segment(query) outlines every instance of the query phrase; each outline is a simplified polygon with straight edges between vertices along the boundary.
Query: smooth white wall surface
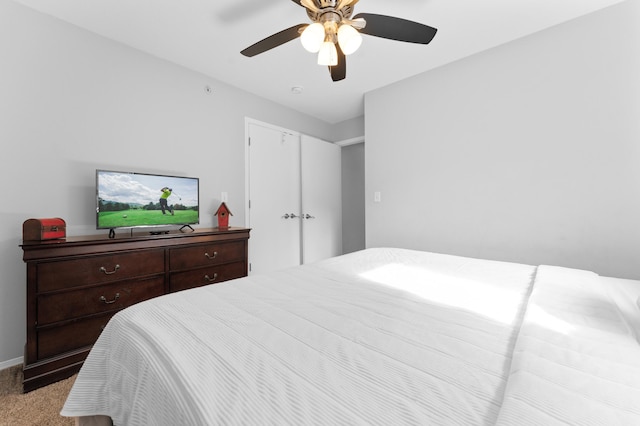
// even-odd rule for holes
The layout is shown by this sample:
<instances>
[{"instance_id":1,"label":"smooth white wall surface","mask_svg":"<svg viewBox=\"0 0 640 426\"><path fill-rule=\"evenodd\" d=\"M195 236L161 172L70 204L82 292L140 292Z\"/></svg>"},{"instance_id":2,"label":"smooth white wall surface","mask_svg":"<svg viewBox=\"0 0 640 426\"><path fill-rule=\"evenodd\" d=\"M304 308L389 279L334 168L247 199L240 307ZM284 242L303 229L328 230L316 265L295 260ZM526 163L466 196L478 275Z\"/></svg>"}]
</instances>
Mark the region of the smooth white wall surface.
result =
<instances>
[{"instance_id":1,"label":"smooth white wall surface","mask_svg":"<svg viewBox=\"0 0 640 426\"><path fill-rule=\"evenodd\" d=\"M367 246L399 246L467 256L539 264L551 264L592 270L602 275L640 279L640 55L640 2L628 1L367 94L365 98ZM381 192L381 203L374 203L375 191Z\"/></svg>"},{"instance_id":2,"label":"smooth white wall surface","mask_svg":"<svg viewBox=\"0 0 640 426\"><path fill-rule=\"evenodd\" d=\"M200 178L201 227L213 226L213 213L219 204L222 190L228 193L228 204L234 214L230 225L244 225L244 119L250 117L331 141L332 126L225 84L106 39L6 0L0 0L0 120L2 199L0 210L0 327L0 363L22 357L25 340L25 289L26 271L20 247L23 221L28 218L61 217L67 221L69 235L95 234L95 168L194 176ZM210 95L205 92L205 85L214 89Z\"/></svg>"}]
</instances>

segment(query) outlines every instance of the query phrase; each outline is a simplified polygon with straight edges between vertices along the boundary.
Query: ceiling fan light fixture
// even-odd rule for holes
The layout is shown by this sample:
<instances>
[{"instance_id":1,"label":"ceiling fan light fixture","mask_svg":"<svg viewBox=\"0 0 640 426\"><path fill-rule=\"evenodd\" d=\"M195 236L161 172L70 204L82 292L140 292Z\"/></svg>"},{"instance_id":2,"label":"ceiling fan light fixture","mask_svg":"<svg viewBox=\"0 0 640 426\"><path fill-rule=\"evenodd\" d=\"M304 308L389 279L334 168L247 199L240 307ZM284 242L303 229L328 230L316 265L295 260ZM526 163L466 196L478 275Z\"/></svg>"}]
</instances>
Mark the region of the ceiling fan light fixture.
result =
<instances>
[{"instance_id":1,"label":"ceiling fan light fixture","mask_svg":"<svg viewBox=\"0 0 640 426\"><path fill-rule=\"evenodd\" d=\"M325 31L324 26L320 23L313 23L305 28L300 37L301 42L304 48L309 52L314 53L319 51L325 39Z\"/></svg>"},{"instance_id":2,"label":"ceiling fan light fixture","mask_svg":"<svg viewBox=\"0 0 640 426\"><path fill-rule=\"evenodd\" d=\"M318 56L318 65L331 66L336 66L338 63L338 58L337 49L334 43L330 41L325 41L322 45L319 51Z\"/></svg>"},{"instance_id":3,"label":"ceiling fan light fixture","mask_svg":"<svg viewBox=\"0 0 640 426\"><path fill-rule=\"evenodd\" d=\"M354 28L348 24L344 24L339 27L337 35L341 50L346 55L354 53L360 46L362 42L362 37L360 33Z\"/></svg>"},{"instance_id":4,"label":"ceiling fan light fixture","mask_svg":"<svg viewBox=\"0 0 640 426\"><path fill-rule=\"evenodd\" d=\"M368 13L361 13L352 17L354 7L360 0L292 0L298 5L304 8L312 24L300 23L273 34L244 49L240 53L245 56L252 57L299 38L306 50L317 53L317 63L328 67L332 81L336 82L346 79L346 55L354 53L362 43L361 33L381 38L410 43L429 44L436 34L437 29L420 23L392 16Z\"/></svg>"}]
</instances>

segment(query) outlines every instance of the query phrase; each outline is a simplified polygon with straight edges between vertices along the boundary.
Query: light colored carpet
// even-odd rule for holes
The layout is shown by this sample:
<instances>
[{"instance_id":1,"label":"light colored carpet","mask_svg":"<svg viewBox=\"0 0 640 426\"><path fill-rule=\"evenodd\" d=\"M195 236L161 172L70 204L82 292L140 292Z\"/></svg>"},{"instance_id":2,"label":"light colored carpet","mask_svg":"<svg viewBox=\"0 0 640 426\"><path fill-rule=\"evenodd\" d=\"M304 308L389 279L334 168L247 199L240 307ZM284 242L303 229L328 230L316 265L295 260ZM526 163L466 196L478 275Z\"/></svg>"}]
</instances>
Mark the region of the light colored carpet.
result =
<instances>
[{"instance_id":1,"label":"light colored carpet","mask_svg":"<svg viewBox=\"0 0 640 426\"><path fill-rule=\"evenodd\" d=\"M0 426L63 426L74 425L74 420L60 416L59 413L75 380L75 376L25 394L21 394L22 370L20 365L0 371Z\"/></svg>"}]
</instances>

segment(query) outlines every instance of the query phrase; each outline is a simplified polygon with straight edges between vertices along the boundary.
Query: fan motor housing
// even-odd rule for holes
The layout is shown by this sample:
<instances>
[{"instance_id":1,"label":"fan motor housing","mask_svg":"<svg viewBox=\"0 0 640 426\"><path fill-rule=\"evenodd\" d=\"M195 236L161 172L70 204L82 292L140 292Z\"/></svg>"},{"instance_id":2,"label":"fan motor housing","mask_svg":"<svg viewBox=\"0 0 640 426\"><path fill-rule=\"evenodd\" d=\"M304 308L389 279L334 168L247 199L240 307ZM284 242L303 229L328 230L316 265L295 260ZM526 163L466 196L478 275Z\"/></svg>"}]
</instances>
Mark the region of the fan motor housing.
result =
<instances>
[{"instance_id":1,"label":"fan motor housing","mask_svg":"<svg viewBox=\"0 0 640 426\"><path fill-rule=\"evenodd\" d=\"M335 8L338 2L337 0L316 0L316 3L320 5L318 6L321 8L329 8L327 7Z\"/></svg>"},{"instance_id":2,"label":"fan motor housing","mask_svg":"<svg viewBox=\"0 0 640 426\"><path fill-rule=\"evenodd\" d=\"M333 0L317 0L313 1L318 5L319 10L317 12L307 9L307 13L310 19L314 22L322 22L333 21L337 23L341 22L344 19L349 19L353 13L353 9L352 5L347 5L338 10L336 7L339 1ZM332 14L332 17L324 17L328 14ZM339 15L337 17L333 15Z\"/></svg>"}]
</instances>

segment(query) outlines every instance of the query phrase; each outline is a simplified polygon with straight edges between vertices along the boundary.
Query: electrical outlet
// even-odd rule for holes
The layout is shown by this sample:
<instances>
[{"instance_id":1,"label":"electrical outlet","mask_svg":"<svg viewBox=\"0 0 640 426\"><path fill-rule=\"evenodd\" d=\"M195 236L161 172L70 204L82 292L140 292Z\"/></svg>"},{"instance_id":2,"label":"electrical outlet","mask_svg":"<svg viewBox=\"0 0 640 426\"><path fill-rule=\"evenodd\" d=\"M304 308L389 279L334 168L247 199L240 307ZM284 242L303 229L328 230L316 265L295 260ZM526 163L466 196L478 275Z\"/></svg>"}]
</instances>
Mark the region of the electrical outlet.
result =
<instances>
[{"instance_id":1,"label":"electrical outlet","mask_svg":"<svg viewBox=\"0 0 640 426\"><path fill-rule=\"evenodd\" d=\"M221 202L228 202L228 193L226 192L221 192Z\"/></svg>"},{"instance_id":2,"label":"electrical outlet","mask_svg":"<svg viewBox=\"0 0 640 426\"><path fill-rule=\"evenodd\" d=\"M376 191L375 193L374 191L374 202L379 203L381 202L381 193L380 191Z\"/></svg>"}]
</instances>

